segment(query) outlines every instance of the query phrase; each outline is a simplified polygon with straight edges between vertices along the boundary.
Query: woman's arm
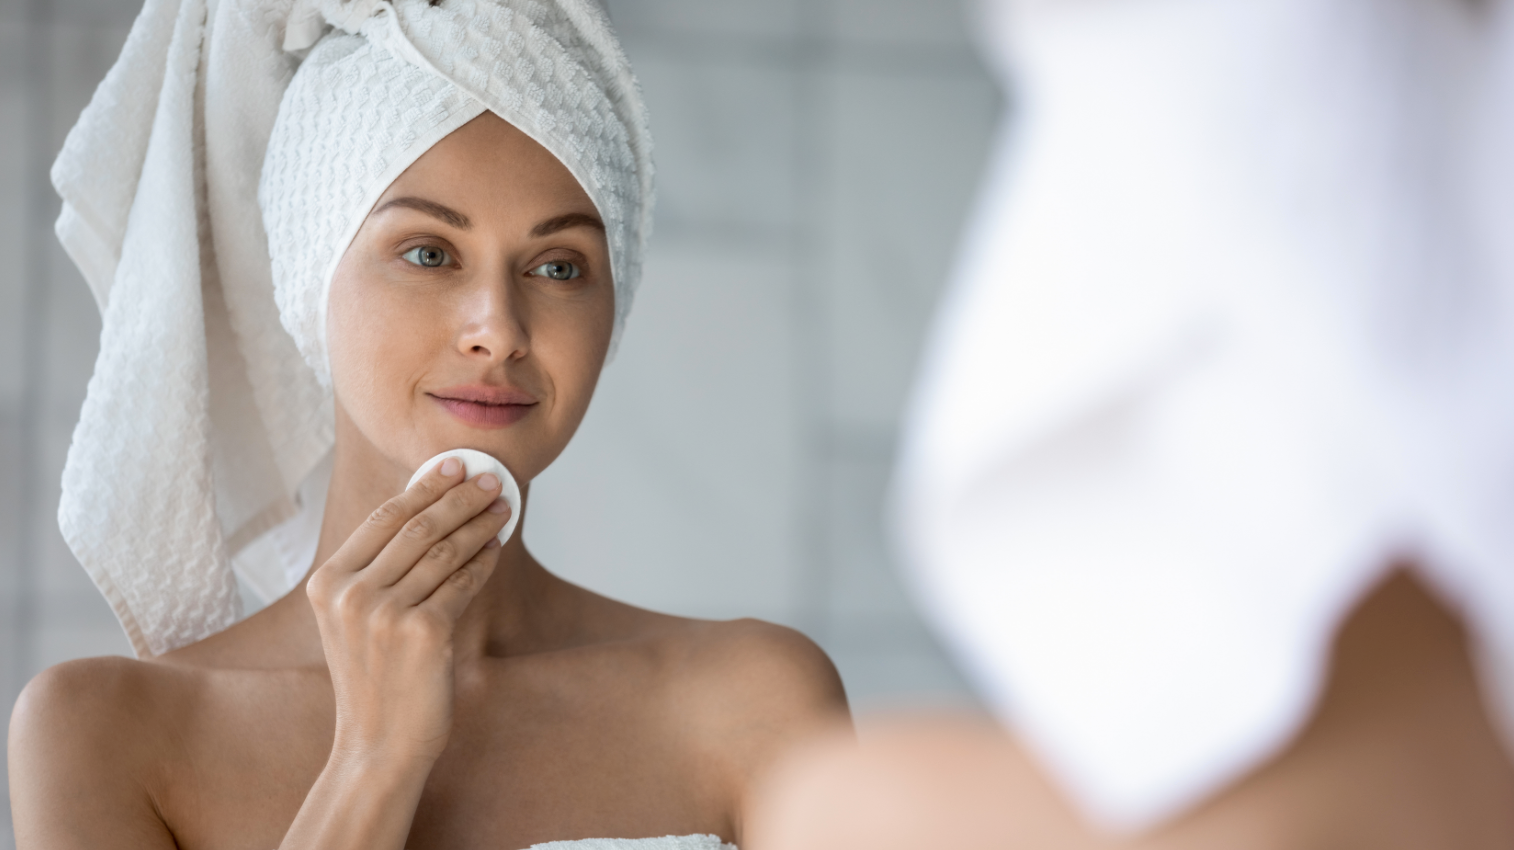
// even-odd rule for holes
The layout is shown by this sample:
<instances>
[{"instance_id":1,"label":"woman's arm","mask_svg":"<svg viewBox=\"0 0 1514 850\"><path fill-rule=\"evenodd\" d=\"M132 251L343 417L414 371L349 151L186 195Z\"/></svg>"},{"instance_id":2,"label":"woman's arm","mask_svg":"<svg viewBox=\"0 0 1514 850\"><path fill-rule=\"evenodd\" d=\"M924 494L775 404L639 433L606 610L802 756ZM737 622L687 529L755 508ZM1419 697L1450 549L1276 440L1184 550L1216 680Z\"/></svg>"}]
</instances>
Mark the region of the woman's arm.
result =
<instances>
[{"instance_id":1,"label":"woman's arm","mask_svg":"<svg viewBox=\"0 0 1514 850\"><path fill-rule=\"evenodd\" d=\"M446 744L452 726L454 687L452 641L455 622L494 570L500 549L495 537L508 517L508 507L499 497L502 483L492 474L464 482L461 462L449 459L404 493L381 506L311 578L306 586L320 629L335 696L336 726L331 755L281 844L281 850L403 849L426 778Z\"/></svg>"},{"instance_id":2,"label":"woman's arm","mask_svg":"<svg viewBox=\"0 0 1514 850\"><path fill-rule=\"evenodd\" d=\"M166 743L158 732L164 724L152 722L156 689L148 665L122 658L96 658L64 663L41 673L23 690L10 719L8 750L10 790L16 846L23 849L88 850L103 848L130 850L171 850L177 844L158 813L153 796L153 768Z\"/></svg>"},{"instance_id":3,"label":"woman's arm","mask_svg":"<svg viewBox=\"0 0 1514 850\"><path fill-rule=\"evenodd\" d=\"M818 735L852 735L851 719L842 682L832 662L816 644L795 630L755 620L709 624L681 677L686 684L678 690L668 715L679 718L680 733L695 737L717 771L712 784L722 788L729 816L728 835L744 847L748 805L755 782L787 751Z\"/></svg>"}]
</instances>

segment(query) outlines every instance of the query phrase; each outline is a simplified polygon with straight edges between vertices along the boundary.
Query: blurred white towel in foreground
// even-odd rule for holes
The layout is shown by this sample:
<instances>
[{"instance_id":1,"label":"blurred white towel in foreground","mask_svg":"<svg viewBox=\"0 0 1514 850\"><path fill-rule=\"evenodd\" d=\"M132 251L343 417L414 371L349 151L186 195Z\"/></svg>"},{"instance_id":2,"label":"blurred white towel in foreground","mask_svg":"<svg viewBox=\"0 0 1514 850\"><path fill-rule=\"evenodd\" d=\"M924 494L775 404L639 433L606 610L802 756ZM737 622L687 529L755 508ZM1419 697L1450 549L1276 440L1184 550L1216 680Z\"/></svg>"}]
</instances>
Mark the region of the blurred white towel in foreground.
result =
<instances>
[{"instance_id":1,"label":"blurred white towel in foreground","mask_svg":"<svg viewBox=\"0 0 1514 850\"><path fill-rule=\"evenodd\" d=\"M1514 155L1514 2L1450 0L1008 0L983 9L992 60L1011 86L1015 105L923 367L897 480L896 504L906 560L927 610L984 694L1092 815L1109 826L1142 827L1181 810L1273 755L1302 724L1320 687L1333 630L1396 557L1410 558L1473 632L1494 720L1514 722Z\"/></svg>"}]
</instances>

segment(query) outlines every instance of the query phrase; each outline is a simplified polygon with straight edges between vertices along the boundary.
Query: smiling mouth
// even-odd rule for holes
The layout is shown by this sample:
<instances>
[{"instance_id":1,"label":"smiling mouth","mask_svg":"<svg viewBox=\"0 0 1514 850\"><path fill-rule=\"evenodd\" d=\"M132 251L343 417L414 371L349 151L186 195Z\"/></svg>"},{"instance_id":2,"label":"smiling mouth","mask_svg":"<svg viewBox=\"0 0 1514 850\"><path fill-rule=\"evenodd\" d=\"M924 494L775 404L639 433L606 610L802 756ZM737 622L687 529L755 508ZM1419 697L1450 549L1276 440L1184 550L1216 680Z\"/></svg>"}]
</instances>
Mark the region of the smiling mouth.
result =
<instances>
[{"instance_id":1,"label":"smiling mouth","mask_svg":"<svg viewBox=\"0 0 1514 850\"><path fill-rule=\"evenodd\" d=\"M507 427L518 421L530 412L537 402L495 402L427 394L456 418L470 426L489 429L497 429Z\"/></svg>"}]
</instances>

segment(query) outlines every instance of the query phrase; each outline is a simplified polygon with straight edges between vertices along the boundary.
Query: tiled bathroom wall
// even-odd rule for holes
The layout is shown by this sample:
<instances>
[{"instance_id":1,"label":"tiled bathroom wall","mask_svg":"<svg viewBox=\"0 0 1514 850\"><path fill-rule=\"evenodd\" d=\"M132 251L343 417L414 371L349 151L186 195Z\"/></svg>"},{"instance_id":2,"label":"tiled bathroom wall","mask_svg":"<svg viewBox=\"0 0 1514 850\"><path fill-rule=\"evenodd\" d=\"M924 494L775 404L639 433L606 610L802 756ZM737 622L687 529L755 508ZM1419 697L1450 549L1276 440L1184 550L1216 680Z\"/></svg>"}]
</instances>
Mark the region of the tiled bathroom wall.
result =
<instances>
[{"instance_id":1,"label":"tiled bathroom wall","mask_svg":"<svg viewBox=\"0 0 1514 850\"><path fill-rule=\"evenodd\" d=\"M526 540L549 568L601 592L669 612L718 618L756 616L800 627L832 653L857 709L969 699L964 684L922 625L895 575L881 509L899 421L920 340L945 277L1003 104L968 39L962 8L953 0L609 0L652 111L660 187L657 223L643 286L619 356L607 369L583 429L560 461L534 484ZM0 699L5 707L37 670L72 657L130 651L110 611L60 539L54 518L61 466L97 350L99 320L91 295L51 234L57 204L45 174L66 132L118 51L139 5L129 0L0 0ZM0 849L10 845L9 814L0 823Z\"/></svg>"}]
</instances>

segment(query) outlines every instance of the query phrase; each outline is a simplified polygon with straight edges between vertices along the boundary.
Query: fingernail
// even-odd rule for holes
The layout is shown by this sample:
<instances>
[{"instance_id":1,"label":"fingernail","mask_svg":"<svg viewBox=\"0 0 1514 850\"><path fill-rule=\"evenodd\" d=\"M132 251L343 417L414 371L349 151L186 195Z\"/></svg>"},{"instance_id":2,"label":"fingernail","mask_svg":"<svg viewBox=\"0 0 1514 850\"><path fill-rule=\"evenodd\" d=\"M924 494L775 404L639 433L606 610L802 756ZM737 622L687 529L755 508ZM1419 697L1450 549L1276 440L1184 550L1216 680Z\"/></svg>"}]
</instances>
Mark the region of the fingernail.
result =
<instances>
[{"instance_id":1,"label":"fingernail","mask_svg":"<svg viewBox=\"0 0 1514 850\"><path fill-rule=\"evenodd\" d=\"M490 512L496 514L502 514L509 510L509 503L503 499L497 499L486 509Z\"/></svg>"},{"instance_id":2,"label":"fingernail","mask_svg":"<svg viewBox=\"0 0 1514 850\"><path fill-rule=\"evenodd\" d=\"M477 484L481 489L490 490L498 488L500 484L499 478L491 473L485 473L477 478Z\"/></svg>"},{"instance_id":3,"label":"fingernail","mask_svg":"<svg viewBox=\"0 0 1514 850\"><path fill-rule=\"evenodd\" d=\"M457 458L448 458L440 465L440 471L443 476L450 477L455 475L460 471L461 463Z\"/></svg>"},{"instance_id":4,"label":"fingernail","mask_svg":"<svg viewBox=\"0 0 1514 850\"><path fill-rule=\"evenodd\" d=\"M499 537L493 537L484 545L483 549L491 549L498 548L502 545L498 538Z\"/></svg>"}]
</instances>

